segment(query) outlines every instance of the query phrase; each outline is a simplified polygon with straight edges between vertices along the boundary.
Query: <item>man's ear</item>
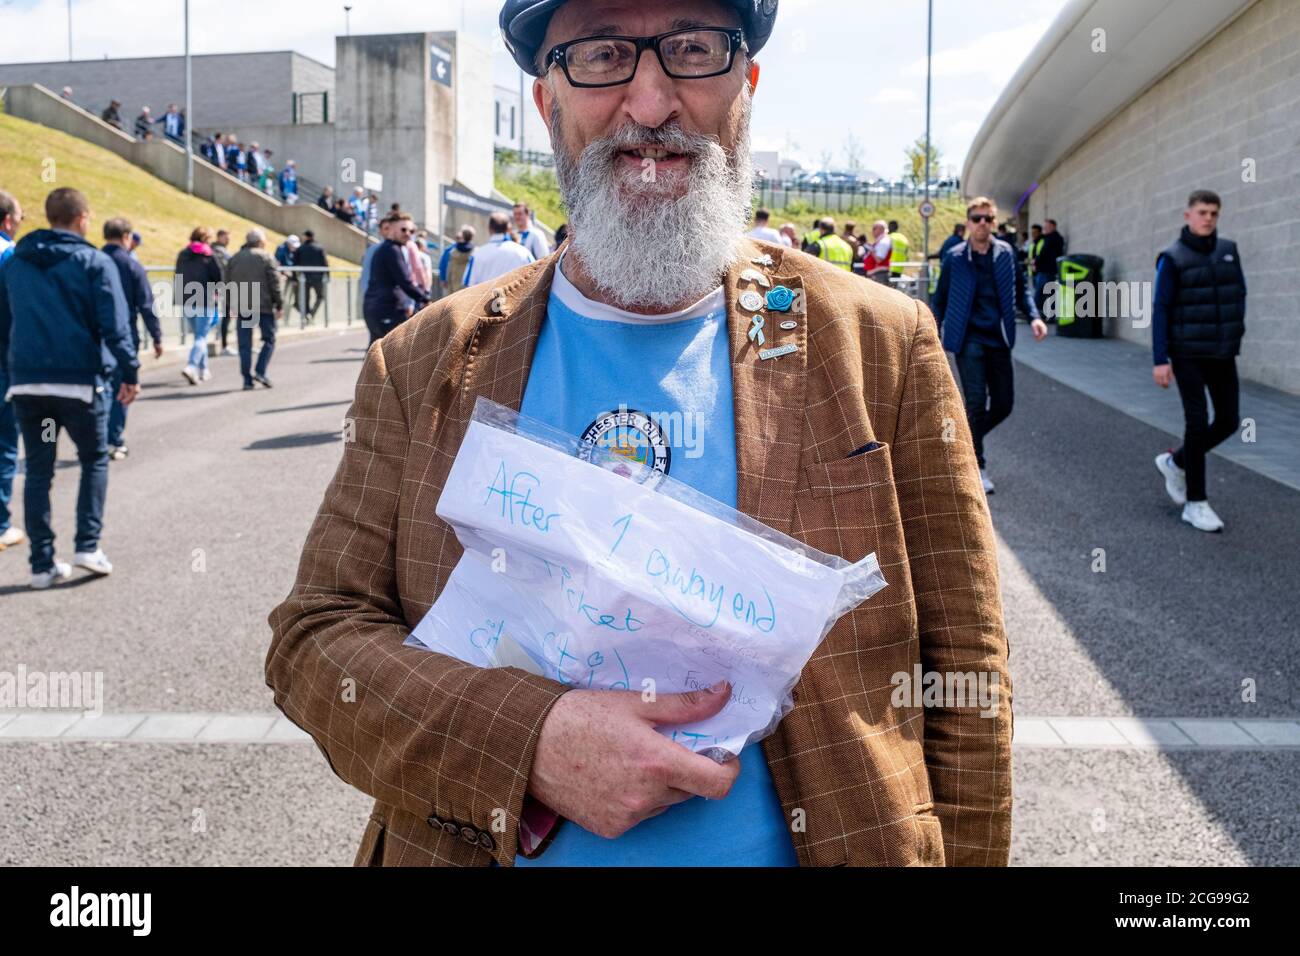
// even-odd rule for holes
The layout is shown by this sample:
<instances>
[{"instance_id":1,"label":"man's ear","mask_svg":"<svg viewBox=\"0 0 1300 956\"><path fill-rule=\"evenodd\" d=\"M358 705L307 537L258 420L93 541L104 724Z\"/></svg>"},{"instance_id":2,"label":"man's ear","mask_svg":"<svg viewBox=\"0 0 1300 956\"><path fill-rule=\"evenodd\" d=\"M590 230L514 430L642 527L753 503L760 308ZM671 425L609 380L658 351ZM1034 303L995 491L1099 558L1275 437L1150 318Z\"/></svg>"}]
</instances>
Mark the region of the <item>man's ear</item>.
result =
<instances>
[{"instance_id":1,"label":"man's ear","mask_svg":"<svg viewBox=\"0 0 1300 956\"><path fill-rule=\"evenodd\" d=\"M533 96L535 104L539 111L549 133L554 133L551 129L551 110L554 93L543 78L536 78L533 85Z\"/></svg>"},{"instance_id":2,"label":"man's ear","mask_svg":"<svg viewBox=\"0 0 1300 956\"><path fill-rule=\"evenodd\" d=\"M756 62L751 62L748 79L751 96L756 90L760 74L760 65Z\"/></svg>"}]
</instances>

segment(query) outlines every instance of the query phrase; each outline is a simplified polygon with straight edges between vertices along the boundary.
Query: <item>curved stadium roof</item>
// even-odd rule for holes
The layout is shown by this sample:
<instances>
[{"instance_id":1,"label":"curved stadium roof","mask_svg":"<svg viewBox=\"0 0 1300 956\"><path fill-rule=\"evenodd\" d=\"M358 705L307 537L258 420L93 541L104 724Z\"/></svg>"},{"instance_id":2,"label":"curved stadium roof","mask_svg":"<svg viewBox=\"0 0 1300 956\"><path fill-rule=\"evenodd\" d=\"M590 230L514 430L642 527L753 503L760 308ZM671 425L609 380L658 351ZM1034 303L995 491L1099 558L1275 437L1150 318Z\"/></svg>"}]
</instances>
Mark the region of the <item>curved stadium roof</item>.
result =
<instances>
[{"instance_id":1,"label":"curved stadium roof","mask_svg":"<svg viewBox=\"0 0 1300 956\"><path fill-rule=\"evenodd\" d=\"M963 168L962 183L966 195L989 195L1003 209L1011 211L1036 182L1048 173L1078 144L1190 56L1257 0L1070 0L1002 92L975 137ZM1094 29L1105 29L1106 52L1093 52Z\"/></svg>"}]
</instances>

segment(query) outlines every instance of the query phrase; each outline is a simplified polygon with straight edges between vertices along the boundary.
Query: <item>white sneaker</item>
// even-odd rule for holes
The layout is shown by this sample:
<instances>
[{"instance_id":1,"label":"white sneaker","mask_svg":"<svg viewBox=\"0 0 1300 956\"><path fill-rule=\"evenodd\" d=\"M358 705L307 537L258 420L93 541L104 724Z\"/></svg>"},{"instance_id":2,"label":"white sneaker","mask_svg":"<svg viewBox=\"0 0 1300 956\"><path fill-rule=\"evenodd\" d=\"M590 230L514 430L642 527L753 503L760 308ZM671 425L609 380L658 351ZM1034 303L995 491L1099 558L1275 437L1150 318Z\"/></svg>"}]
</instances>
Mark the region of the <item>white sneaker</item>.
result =
<instances>
[{"instance_id":1,"label":"white sneaker","mask_svg":"<svg viewBox=\"0 0 1300 956\"><path fill-rule=\"evenodd\" d=\"M212 378L212 374L209 368L205 367L202 371L200 375L200 380L206 382Z\"/></svg>"},{"instance_id":2,"label":"white sneaker","mask_svg":"<svg viewBox=\"0 0 1300 956\"><path fill-rule=\"evenodd\" d=\"M72 569L67 563L55 561L53 566L49 571L32 574L30 585L32 589L40 590L49 588L52 584L65 582L71 577Z\"/></svg>"},{"instance_id":3,"label":"white sneaker","mask_svg":"<svg viewBox=\"0 0 1300 956\"><path fill-rule=\"evenodd\" d=\"M191 385L196 385L198 381L198 370L192 365L187 364L182 370L181 374L189 381Z\"/></svg>"},{"instance_id":4,"label":"white sneaker","mask_svg":"<svg viewBox=\"0 0 1300 956\"><path fill-rule=\"evenodd\" d=\"M1199 530L1207 532L1220 532L1224 526L1221 520L1209 505L1207 501L1190 501L1185 503L1181 516L1183 521L1188 523Z\"/></svg>"},{"instance_id":5,"label":"white sneaker","mask_svg":"<svg viewBox=\"0 0 1300 956\"><path fill-rule=\"evenodd\" d=\"M1184 506L1187 502L1186 473L1174 463L1172 453L1166 452L1155 457L1155 464L1157 468L1165 478L1165 489L1169 497L1176 504Z\"/></svg>"},{"instance_id":6,"label":"white sneaker","mask_svg":"<svg viewBox=\"0 0 1300 956\"><path fill-rule=\"evenodd\" d=\"M74 564L95 574L103 576L111 574L113 567L101 547L94 552L77 552L74 556Z\"/></svg>"},{"instance_id":7,"label":"white sneaker","mask_svg":"<svg viewBox=\"0 0 1300 956\"><path fill-rule=\"evenodd\" d=\"M981 467L980 473L983 489L986 494L990 494L994 493L995 488L994 484L988 476L985 469Z\"/></svg>"},{"instance_id":8,"label":"white sneaker","mask_svg":"<svg viewBox=\"0 0 1300 956\"><path fill-rule=\"evenodd\" d=\"M23 543L27 537L22 529L15 526L11 526L2 534L0 534L0 551Z\"/></svg>"},{"instance_id":9,"label":"white sneaker","mask_svg":"<svg viewBox=\"0 0 1300 956\"><path fill-rule=\"evenodd\" d=\"M234 356L238 354L232 347L226 347L221 350L221 355L226 356Z\"/></svg>"}]
</instances>

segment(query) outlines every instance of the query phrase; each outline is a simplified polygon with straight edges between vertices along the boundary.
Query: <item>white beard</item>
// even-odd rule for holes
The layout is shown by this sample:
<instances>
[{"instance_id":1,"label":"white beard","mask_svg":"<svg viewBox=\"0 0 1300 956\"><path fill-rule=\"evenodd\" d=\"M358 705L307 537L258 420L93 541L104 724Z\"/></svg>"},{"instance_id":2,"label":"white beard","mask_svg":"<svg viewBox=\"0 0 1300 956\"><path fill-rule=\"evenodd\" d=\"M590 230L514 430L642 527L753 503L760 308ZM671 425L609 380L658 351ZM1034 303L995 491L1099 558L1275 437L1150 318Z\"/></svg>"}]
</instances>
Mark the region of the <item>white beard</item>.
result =
<instances>
[{"instance_id":1,"label":"white beard","mask_svg":"<svg viewBox=\"0 0 1300 956\"><path fill-rule=\"evenodd\" d=\"M739 259L752 205L752 167L749 142L750 100L746 95L735 148L730 156L714 138L684 132L676 123L653 129L630 124L612 135L589 143L575 163L562 138L558 107L552 117L557 179L570 219L571 248L602 298L626 310L665 310L678 303L695 301L716 289L728 268ZM653 165L639 171L629 171L619 153L634 145L654 145L690 157L688 170L653 173ZM688 177L685 190L681 190L682 177Z\"/></svg>"}]
</instances>

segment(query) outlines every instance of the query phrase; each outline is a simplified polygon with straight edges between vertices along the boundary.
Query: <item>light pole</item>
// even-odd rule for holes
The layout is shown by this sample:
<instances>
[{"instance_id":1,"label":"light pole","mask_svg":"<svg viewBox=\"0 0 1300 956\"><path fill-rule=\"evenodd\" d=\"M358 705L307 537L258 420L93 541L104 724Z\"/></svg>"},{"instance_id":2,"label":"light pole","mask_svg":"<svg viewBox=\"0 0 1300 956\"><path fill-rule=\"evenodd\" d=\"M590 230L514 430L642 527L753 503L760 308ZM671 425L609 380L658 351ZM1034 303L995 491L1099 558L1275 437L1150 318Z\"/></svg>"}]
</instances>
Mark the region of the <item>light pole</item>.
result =
<instances>
[{"instance_id":1,"label":"light pole","mask_svg":"<svg viewBox=\"0 0 1300 956\"><path fill-rule=\"evenodd\" d=\"M72 0L67 0L68 41L68 59L70 63L73 59L72 16Z\"/></svg>"},{"instance_id":2,"label":"light pole","mask_svg":"<svg viewBox=\"0 0 1300 956\"><path fill-rule=\"evenodd\" d=\"M924 195L928 206L930 200L931 124L932 45L933 15L933 0L927 0L927 61L926 86L925 176ZM928 253L929 247L930 217L926 215L923 219L922 257L921 275L923 284L923 301L929 302L929 260Z\"/></svg>"},{"instance_id":3,"label":"light pole","mask_svg":"<svg viewBox=\"0 0 1300 956\"><path fill-rule=\"evenodd\" d=\"M345 15L345 36L350 36L350 12L353 6L349 5L344 5L343 8Z\"/></svg>"},{"instance_id":4,"label":"light pole","mask_svg":"<svg viewBox=\"0 0 1300 956\"><path fill-rule=\"evenodd\" d=\"M185 72L185 106L184 129L186 156L186 183L187 193L194 194L193 145L192 73L192 63L190 49L190 7L189 0L184 0L184 50Z\"/></svg>"}]
</instances>

